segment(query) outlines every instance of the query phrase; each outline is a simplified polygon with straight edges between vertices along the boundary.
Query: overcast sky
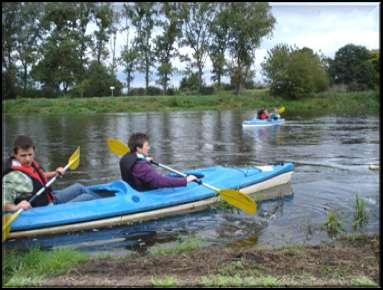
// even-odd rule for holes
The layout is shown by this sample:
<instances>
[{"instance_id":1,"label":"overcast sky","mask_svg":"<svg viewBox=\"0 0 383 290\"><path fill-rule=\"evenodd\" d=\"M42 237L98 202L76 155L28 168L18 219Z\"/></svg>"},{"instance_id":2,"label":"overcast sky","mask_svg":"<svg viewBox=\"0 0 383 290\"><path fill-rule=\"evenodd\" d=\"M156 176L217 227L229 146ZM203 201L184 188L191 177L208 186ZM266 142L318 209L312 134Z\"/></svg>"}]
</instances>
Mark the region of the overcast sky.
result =
<instances>
[{"instance_id":1,"label":"overcast sky","mask_svg":"<svg viewBox=\"0 0 383 290\"><path fill-rule=\"evenodd\" d=\"M319 54L334 58L336 51L345 45L350 43L364 46L368 49L379 49L380 29L379 30L380 14L380 2L314 2L310 3L294 2L289 3L283 2L268 2L272 8L271 12L276 20L272 35L262 40L260 47L256 50L254 67L256 71L256 81L261 81L263 77L260 70L260 64L264 59L268 50L278 44L283 43L300 48L305 47L309 47ZM141 74L135 77L132 84L133 87L144 87L144 76ZM205 81L210 84L210 77L211 63L207 60L204 76ZM126 35L119 35L117 42L117 56L126 39ZM185 64L180 63L178 59L174 59L172 63L179 69L183 69ZM182 75L174 77L171 85L178 86ZM123 68L119 68L120 72L116 75L120 81L125 81L125 76L122 72ZM154 85L154 79L151 83Z\"/></svg>"}]
</instances>

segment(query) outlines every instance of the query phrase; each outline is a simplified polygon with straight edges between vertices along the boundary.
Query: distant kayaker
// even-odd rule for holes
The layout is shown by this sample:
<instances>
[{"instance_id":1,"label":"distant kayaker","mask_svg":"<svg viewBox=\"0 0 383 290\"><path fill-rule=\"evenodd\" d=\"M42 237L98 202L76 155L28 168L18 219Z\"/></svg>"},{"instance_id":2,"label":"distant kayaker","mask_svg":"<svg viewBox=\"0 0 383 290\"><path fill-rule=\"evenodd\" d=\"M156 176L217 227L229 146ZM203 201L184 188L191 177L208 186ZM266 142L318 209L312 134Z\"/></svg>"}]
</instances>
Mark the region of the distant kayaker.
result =
<instances>
[{"instance_id":1,"label":"distant kayaker","mask_svg":"<svg viewBox=\"0 0 383 290\"><path fill-rule=\"evenodd\" d=\"M263 120L265 120L269 118L269 114L267 110L268 109L263 108L259 110L258 113L258 119Z\"/></svg>"},{"instance_id":2,"label":"distant kayaker","mask_svg":"<svg viewBox=\"0 0 383 290\"><path fill-rule=\"evenodd\" d=\"M276 120L280 118L280 116L279 112L277 108L274 108L272 113L270 114L269 119L272 120Z\"/></svg>"},{"instance_id":3,"label":"distant kayaker","mask_svg":"<svg viewBox=\"0 0 383 290\"><path fill-rule=\"evenodd\" d=\"M139 191L151 190L156 188L171 187L186 186L187 183L198 179L193 174L186 177L175 177L162 175L155 170L150 162L149 152L150 148L149 141L149 137L143 133L135 133L130 136L128 143L130 153L125 154L120 160L119 164L121 173L121 178L135 189Z\"/></svg>"},{"instance_id":4,"label":"distant kayaker","mask_svg":"<svg viewBox=\"0 0 383 290\"><path fill-rule=\"evenodd\" d=\"M2 181L3 199L3 211L15 211L21 208L25 210L33 207L44 206L50 204L57 204L69 202L82 201L94 199L100 197L95 193L90 191L78 182L70 186L60 190L53 190L49 187L30 203L28 200L42 188L47 184L48 179L58 175L64 175L64 167L58 167L55 171L47 172L43 170L35 160L35 147L32 140L29 136L21 135L15 139L12 156L3 163Z\"/></svg>"}]
</instances>

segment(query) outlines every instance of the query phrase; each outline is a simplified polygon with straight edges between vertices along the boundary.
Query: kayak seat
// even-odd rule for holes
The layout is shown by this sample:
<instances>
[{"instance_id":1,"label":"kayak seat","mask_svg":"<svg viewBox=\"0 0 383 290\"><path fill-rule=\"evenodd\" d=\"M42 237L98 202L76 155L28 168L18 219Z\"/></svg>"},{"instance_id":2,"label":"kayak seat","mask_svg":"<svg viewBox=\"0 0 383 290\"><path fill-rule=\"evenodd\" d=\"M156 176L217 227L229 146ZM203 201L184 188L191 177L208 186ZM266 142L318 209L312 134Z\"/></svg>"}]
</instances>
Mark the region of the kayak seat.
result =
<instances>
[{"instance_id":1,"label":"kayak seat","mask_svg":"<svg viewBox=\"0 0 383 290\"><path fill-rule=\"evenodd\" d=\"M116 180L112 182L107 184L93 185L87 186L88 189L96 193L102 197L102 198L107 197L111 197L121 195L125 195L129 192L130 193L135 193L136 191L128 184L121 180Z\"/></svg>"},{"instance_id":2,"label":"kayak seat","mask_svg":"<svg viewBox=\"0 0 383 290\"><path fill-rule=\"evenodd\" d=\"M118 191L103 189L98 189L94 190L91 190L95 193L102 198L111 197L115 196Z\"/></svg>"}]
</instances>

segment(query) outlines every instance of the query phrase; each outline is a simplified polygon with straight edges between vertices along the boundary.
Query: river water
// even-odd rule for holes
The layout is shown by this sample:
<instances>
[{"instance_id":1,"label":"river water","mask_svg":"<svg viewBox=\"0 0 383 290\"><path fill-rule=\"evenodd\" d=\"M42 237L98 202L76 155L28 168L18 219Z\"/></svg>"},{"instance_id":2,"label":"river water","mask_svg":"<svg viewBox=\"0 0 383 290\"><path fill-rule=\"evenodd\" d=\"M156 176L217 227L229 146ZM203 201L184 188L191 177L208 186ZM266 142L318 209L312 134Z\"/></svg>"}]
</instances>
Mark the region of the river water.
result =
<instances>
[{"instance_id":1,"label":"river water","mask_svg":"<svg viewBox=\"0 0 383 290\"><path fill-rule=\"evenodd\" d=\"M283 198L259 203L256 216L248 216L236 210L211 209L199 212L128 226L33 239L7 241L4 245L12 247L37 245L50 248L70 246L89 251L103 251L114 252L144 249L154 244L168 242L185 235L197 235L210 244L222 244L237 246L244 244L281 245L292 243L314 244L330 239L321 226L325 223L329 208L336 211L346 232L351 232L356 194L364 200L369 218L363 232L379 233L380 223L380 187L379 170L369 170L369 164L380 164L380 152L379 117L360 118L331 116L307 117L285 115L286 123L282 126L258 128L242 128L242 121L252 118L256 111L201 111L130 113L45 116L28 115L18 116L3 115L3 157L7 156L11 149L15 136L19 134L28 134L34 139L37 151L37 160L48 170L65 164L77 146L81 146L81 166L56 182L54 188L61 188L76 181L87 185L107 182L120 178L118 158L108 151L105 140L112 136L126 142L132 132L145 132L150 138L152 156L159 162L180 170L216 165L237 166L251 166L279 162L294 162L295 168L291 183L278 189L293 194Z\"/></svg>"}]
</instances>

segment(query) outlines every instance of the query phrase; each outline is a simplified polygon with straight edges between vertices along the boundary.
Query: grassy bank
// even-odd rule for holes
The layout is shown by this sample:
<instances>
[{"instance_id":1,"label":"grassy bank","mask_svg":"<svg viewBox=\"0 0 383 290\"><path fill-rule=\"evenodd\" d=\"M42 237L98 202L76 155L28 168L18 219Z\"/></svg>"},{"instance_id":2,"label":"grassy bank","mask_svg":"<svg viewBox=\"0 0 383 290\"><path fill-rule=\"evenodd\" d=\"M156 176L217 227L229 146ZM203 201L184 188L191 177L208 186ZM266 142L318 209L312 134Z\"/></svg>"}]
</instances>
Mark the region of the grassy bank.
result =
<instances>
[{"instance_id":1,"label":"grassy bank","mask_svg":"<svg viewBox=\"0 0 383 290\"><path fill-rule=\"evenodd\" d=\"M36 250L21 255L11 251L6 253L3 265L3 286L98 286L105 286L109 287L126 286L154 287L197 286L207 287L212 286L241 286L245 287L262 286L270 287L319 286L379 286L379 268L380 260L379 235L355 235L342 238L316 246L291 245L277 248L252 246L242 247L205 247L198 237L192 237L190 241L182 239L176 244L166 248L159 246L150 250L149 254L142 256L137 254L133 256L83 258L84 254L73 251L62 252L62 250L47 252Z\"/></svg>"},{"instance_id":2,"label":"grassy bank","mask_svg":"<svg viewBox=\"0 0 383 290\"><path fill-rule=\"evenodd\" d=\"M2 276L3 274L3 286L14 286L18 287L27 286L37 286L43 284L43 281L50 277L65 273L75 266L88 260L87 255L70 249L62 249L54 251L45 252L35 248L27 252L11 251L3 251Z\"/></svg>"},{"instance_id":3,"label":"grassy bank","mask_svg":"<svg viewBox=\"0 0 383 290\"><path fill-rule=\"evenodd\" d=\"M318 94L313 98L309 98L304 100L285 100L270 96L268 90L249 90L245 91L239 95L235 95L231 92L224 91L211 95L207 95L147 96L135 96L84 98L30 99L25 99L7 100L3 101L3 112L11 114L29 113L44 114L62 114L126 112L168 111L187 110L227 110L234 109L249 110L264 107L271 108L283 105L287 108L286 114L312 114L316 115L325 114L350 114L355 115L378 114L380 105L378 92L371 91L361 92L329 92Z\"/></svg>"}]
</instances>

